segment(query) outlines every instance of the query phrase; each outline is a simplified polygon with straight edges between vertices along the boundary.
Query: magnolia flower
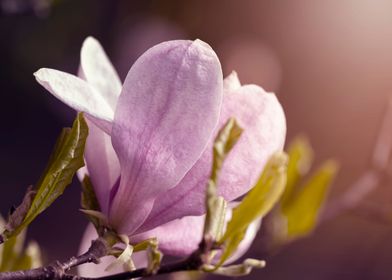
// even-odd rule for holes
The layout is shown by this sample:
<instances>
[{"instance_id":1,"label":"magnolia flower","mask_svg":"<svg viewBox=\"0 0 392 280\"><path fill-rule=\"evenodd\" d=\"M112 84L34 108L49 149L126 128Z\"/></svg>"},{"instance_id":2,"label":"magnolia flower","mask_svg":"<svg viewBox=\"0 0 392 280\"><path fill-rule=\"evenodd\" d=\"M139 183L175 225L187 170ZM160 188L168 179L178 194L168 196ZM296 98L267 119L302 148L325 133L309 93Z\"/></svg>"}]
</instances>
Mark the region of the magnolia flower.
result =
<instances>
[{"instance_id":1,"label":"magnolia flower","mask_svg":"<svg viewBox=\"0 0 392 280\"><path fill-rule=\"evenodd\" d=\"M270 155L283 148L286 130L284 112L274 94L268 93L256 85L241 85L236 74L232 74L223 81L220 63L215 53L210 46L200 40L190 41L170 41L159 44L146 51L132 66L123 85L99 43L91 37L86 39L82 47L79 77L52 69L41 69L35 73L37 81L55 96L74 109L85 112L90 129L85 152L86 168L92 182L103 213L107 216L109 223L118 233L129 235L132 244L150 237L158 237L160 250L167 254L182 256L188 254L196 248L201 238L203 221L205 188L211 169L213 141L220 127L231 117L235 117L244 132L224 163L218 183L220 195L230 202L246 193L256 181ZM257 230L256 225L250 229L240 248L247 249ZM90 227L84 238L84 243L89 243L94 234Z\"/></svg>"}]
</instances>

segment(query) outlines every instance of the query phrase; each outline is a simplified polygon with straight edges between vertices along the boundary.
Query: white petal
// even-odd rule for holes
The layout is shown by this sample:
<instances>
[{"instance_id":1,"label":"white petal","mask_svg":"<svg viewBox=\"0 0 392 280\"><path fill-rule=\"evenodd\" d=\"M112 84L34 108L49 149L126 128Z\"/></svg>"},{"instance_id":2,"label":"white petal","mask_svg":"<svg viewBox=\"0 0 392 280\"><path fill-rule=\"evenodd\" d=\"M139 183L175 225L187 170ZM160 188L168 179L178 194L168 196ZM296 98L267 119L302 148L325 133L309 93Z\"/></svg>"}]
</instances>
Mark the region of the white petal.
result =
<instances>
[{"instance_id":1,"label":"white petal","mask_svg":"<svg viewBox=\"0 0 392 280\"><path fill-rule=\"evenodd\" d=\"M80 70L84 79L98 92L114 111L116 106L118 97L121 91L122 85L117 73L99 42L94 37L88 37L84 42L81 51L81 64Z\"/></svg>"},{"instance_id":2,"label":"white petal","mask_svg":"<svg viewBox=\"0 0 392 280\"><path fill-rule=\"evenodd\" d=\"M114 112L105 100L87 83L81 79L73 75L53 69L43 68L34 73L37 81L57 98L72 108L78 111L85 112L94 117L105 121L112 122L113 120Z\"/></svg>"}]
</instances>

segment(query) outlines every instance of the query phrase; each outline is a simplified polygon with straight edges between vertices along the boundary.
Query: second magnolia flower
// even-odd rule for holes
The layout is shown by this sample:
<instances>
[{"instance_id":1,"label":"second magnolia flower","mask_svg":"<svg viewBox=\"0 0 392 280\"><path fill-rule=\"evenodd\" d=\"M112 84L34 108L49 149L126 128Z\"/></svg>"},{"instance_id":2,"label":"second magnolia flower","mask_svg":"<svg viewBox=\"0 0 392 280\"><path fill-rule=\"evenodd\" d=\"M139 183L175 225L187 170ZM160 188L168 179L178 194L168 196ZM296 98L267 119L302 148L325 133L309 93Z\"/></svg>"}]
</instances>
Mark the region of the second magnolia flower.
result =
<instances>
[{"instance_id":1,"label":"second magnolia flower","mask_svg":"<svg viewBox=\"0 0 392 280\"><path fill-rule=\"evenodd\" d=\"M193 233L204 221L196 217L205 213L205 188L211 169L213 140L220 127L232 116L245 131L229 155L223 166L218 184L219 192L226 200L231 201L246 193L256 181L271 154L283 148L286 130L284 112L274 94L268 93L256 85L241 85L235 72L223 81L221 65L214 51L203 41L170 41L159 44L146 51L135 63L130 70L123 85L99 43L90 37L83 43L79 77L52 69L41 69L35 73L37 81L58 98L76 110L85 112L88 118L90 130L85 151L86 166L103 212L108 218L110 224L120 233L131 237L131 242L154 236L158 237L160 248L165 253L180 255L189 253L200 240L201 232Z\"/></svg>"}]
</instances>

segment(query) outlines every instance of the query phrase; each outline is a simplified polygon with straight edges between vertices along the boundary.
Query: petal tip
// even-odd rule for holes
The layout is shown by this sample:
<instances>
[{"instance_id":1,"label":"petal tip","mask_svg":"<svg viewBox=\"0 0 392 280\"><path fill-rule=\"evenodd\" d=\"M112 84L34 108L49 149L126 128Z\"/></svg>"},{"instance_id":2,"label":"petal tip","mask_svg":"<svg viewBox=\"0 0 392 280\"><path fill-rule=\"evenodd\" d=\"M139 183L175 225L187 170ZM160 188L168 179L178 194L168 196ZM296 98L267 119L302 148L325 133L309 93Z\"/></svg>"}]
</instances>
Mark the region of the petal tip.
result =
<instances>
[{"instance_id":1,"label":"petal tip","mask_svg":"<svg viewBox=\"0 0 392 280\"><path fill-rule=\"evenodd\" d=\"M224 80L223 83L224 89L228 91L234 91L240 88L241 87L241 83L238 76L237 72L233 70Z\"/></svg>"},{"instance_id":2,"label":"petal tip","mask_svg":"<svg viewBox=\"0 0 392 280\"><path fill-rule=\"evenodd\" d=\"M35 73L34 71L33 75L37 80L42 78L42 74L43 74L45 68L42 68L38 69Z\"/></svg>"},{"instance_id":3,"label":"petal tip","mask_svg":"<svg viewBox=\"0 0 392 280\"><path fill-rule=\"evenodd\" d=\"M99 44L98 40L94 37L93 36L90 36L86 37L83 43L83 46L82 47L87 45L96 44L98 43Z\"/></svg>"}]
</instances>

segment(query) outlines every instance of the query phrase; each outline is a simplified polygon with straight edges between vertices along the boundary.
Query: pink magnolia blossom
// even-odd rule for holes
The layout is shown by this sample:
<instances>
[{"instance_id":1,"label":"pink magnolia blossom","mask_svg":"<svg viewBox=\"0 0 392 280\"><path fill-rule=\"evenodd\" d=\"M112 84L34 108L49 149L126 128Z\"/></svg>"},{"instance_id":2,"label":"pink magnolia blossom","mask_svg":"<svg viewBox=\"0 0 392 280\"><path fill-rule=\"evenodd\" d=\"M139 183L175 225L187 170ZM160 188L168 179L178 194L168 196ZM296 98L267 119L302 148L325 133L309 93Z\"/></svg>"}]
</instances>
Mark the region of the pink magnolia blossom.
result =
<instances>
[{"instance_id":1,"label":"pink magnolia blossom","mask_svg":"<svg viewBox=\"0 0 392 280\"><path fill-rule=\"evenodd\" d=\"M35 72L36 80L55 96L74 109L86 113L90 129L85 152L86 167L96 192L102 211L108 218L110 225L119 233L128 235L132 243L151 237L157 237L162 251L166 254L185 255L194 250L200 240L205 210L204 193L211 166L213 140L220 127L231 117L236 118L244 132L224 163L219 180L219 193L230 202L246 193L254 184L271 154L283 149L286 129L284 113L277 98L256 85L241 85L236 74L232 74L223 81L220 63L214 51L205 43L199 40L191 41L170 41L159 44L146 51L132 66L123 85L101 46L96 40L90 37L86 39L82 47L79 77L55 70L45 68ZM247 248L254 236L258 226L254 226L241 248ZM84 238L88 242L93 237L87 232Z\"/></svg>"}]
</instances>

